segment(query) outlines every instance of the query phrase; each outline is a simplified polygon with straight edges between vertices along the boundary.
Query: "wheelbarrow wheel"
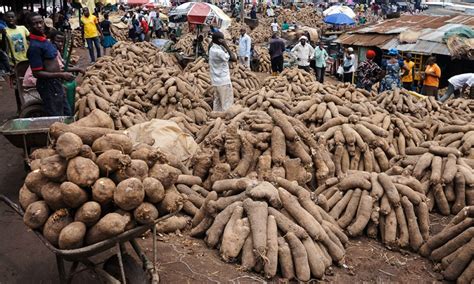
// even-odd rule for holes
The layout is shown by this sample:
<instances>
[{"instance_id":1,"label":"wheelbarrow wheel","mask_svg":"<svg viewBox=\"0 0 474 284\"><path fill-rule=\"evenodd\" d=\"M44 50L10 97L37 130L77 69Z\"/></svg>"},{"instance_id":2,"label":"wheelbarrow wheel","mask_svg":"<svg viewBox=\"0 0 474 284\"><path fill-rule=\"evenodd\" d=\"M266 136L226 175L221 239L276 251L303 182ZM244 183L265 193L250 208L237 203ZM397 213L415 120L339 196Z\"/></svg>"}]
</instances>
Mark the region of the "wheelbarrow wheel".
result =
<instances>
[{"instance_id":1,"label":"wheelbarrow wheel","mask_svg":"<svg viewBox=\"0 0 474 284\"><path fill-rule=\"evenodd\" d=\"M42 104L32 104L30 105L24 106L21 110L18 117L23 118L42 117L46 116L46 114L43 108Z\"/></svg>"},{"instance_id":2,"label":"wheelbarrow wheel","mask_svg":"<svg viewBox=\"0 0 474 284\"><path fill-rule=\"evenodd\" d=\"M137 260L130 255L125 252L122 256L122 260L126 279L126 283L137 284L149 283L148 275L144 270L141 264L139 264ZM122 277L121 276L121 272L117 255L113 255L108 259L105 262L103 267L105 271L118 280L121 281Z\"/></svg>"}]
</instances>

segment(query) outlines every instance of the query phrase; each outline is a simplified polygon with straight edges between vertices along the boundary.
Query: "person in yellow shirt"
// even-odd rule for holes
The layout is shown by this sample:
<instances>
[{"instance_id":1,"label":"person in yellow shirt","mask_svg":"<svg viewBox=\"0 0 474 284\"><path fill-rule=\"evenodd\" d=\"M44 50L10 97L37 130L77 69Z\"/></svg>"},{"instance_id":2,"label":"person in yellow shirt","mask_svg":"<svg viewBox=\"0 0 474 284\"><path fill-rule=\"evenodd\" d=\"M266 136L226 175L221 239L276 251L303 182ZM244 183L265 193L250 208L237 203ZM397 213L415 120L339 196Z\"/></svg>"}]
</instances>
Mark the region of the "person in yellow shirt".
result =
<instances>
[{"instance_id":1,"label":"person in yellow shirt","mask_svg":"<svg viewBox=\"0 0 474 284\"><path fill-rule=\"evenodd\" d=\"M97 53L97 58L101 56L100 47L100 43L99 38L102 38L102 32L99 26L99 22L96 16L90 14L89 8L85 7L87 8L83 8L83 15L81 18L81 25L83 37L86 40L90 56L91 62L95 62L94 45Z\"/></svg>"},{"instance_id":2,"label":"person in yellow shirt","mask_svg":"<svg viewBox=\"0 0 474 284\"><path fill-rule=\"evenodd\" d=\"M26 61L29 59L27 57L28 43L27 39L30 34L28 30L25 26L16 25L16 17L14 12L10 11L5 14L5 21L7 25L2 34L2 46L7 46L6 50L10 59L10 64L14 65L19 62Z\"/></svg>"},{"instance_id":3,"label":"person in yellow shirt","mask_svg":"<svg viewBox=\"0 0 474 284\"><path fill-rule=\"evenodd\" d=\"M439 82L441 75L441 71L440 67L436 64L436 57L432 56L427 59L425 72L423 74L424 77L423 84L421 92L423 95L430 96L434 96L437 100L438 98L438 94Z\"/></svg>"},{"instance_id":4,"label":"person in yellow shirt","mask_svg":"<svg viewBox=\"0 0 474 284\"><path fill-rule=\"evenodd\" d=\"M411 53L407 53L405 57L403 68L402 84L403 88L407 89L408 90L413 90L414 76L414 69L415 63L413 62Z\"/></svg>"}]
</instances>

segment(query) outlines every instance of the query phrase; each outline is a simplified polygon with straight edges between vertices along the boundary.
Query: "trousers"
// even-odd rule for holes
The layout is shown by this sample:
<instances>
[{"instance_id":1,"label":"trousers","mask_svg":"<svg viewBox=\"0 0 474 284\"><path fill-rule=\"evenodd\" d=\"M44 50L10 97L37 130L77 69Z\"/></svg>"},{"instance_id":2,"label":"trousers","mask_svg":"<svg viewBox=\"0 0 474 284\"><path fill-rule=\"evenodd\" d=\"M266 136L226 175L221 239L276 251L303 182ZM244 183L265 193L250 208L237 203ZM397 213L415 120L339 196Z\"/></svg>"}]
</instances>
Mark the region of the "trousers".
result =
<instances>
[{"instance_id":1,"label":"trousers","mask_svg":"<svg viewBox=\"0 0 474 284\"><path fill-rule=\"evenodd\" d=\"M281 72L283 71L283 67L284 61L283 55L279 56L278 56L271 59L271 64L272 72Z\"/></svg>"},{"instance_id":2,"label":"trousers","mask_svg":"<svg viewBox=\"0 0 474 284\"><path fill-rule=\"evenodd\" d=\"M226 84L228 85L216 86L215 87L216 92L215 94L213 102L213 110L222 112L227 110L233 105L234 101L232 84Z\"/></svg>"},{"instance_id":3,"label":"trousers","mask_svg":"<svg viewBox=\"0 0 474 284\"><path fill-rule=\"evenodd\" d=\"M43 107L45 111L48 116L71 116L72 112L67 100L61 81L58 79L45 79L37 78L36 88L43 102Z\"/></svg>"},{"instance_id":4,"label":"trousers","mask_svg":"<svg viewBox=\"0 0 474 284\"><path fill-rule=\"evenodd\" d=\"M100 46L99 37L95 37L93 38L86 38L86 40L90 57L91 61L91 62L95 62L96 58L94 53L94 49L93 45L95 45L95 48L97 53L97 57L98 59L101 55Z\"/></svg>"}]
</instances>

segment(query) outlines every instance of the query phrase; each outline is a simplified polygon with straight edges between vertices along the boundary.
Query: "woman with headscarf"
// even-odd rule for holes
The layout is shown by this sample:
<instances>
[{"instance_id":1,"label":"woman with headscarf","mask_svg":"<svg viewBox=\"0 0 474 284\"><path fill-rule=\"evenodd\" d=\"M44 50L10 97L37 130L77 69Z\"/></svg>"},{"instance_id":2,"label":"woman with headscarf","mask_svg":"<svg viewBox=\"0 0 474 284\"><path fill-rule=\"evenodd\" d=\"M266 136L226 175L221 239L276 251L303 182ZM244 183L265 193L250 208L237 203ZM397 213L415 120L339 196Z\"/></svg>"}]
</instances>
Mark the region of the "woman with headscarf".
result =
<instances>
[{"instance_id":1,"label":"woman with headscarf","mask_svg":"<svg viewBox=\"0 0 474 284\"><path fill-rule=\"evenodd\" d=\"M376 52L372 50L368 50L366 54L366 61L360 63L357 69L357 87L370 91L373 85L379 80L382 69L373 61L376 56Z\"/></svg>"},{"instance_id":2,"label":"woman with headscarf","mask_svg":"<svg viewBox=\"0 0 474 284\"><path fill-rule=\"evenodd\" d=\"M380 92L387 90L391 90L398 87L399 88L401 87L400 74L401 66L400 68L400 63L398 59L399 54L397 49L391 48L387 54L391 57L384 64L383 68L385 75L380 84Z\"/></svg>"}]
</instances>

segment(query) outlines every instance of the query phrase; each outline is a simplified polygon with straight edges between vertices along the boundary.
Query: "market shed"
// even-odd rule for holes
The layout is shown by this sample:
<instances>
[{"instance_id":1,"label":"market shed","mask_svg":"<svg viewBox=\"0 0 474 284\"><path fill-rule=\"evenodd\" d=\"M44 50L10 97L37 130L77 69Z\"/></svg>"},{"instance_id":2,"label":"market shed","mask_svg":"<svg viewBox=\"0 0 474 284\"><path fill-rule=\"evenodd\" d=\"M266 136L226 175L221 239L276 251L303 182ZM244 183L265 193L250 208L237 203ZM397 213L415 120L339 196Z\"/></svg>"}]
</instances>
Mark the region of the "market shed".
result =
<instances>
[{"instance_id":1,"label":"market shed","mask_svg":"<svg viewBox=\"0 0 474 284\"><path fill-rule=\"evenodd\" d=\"M420 70L428 56L434 55L438 58L438 63L444 71L442 78L444 82L452 75L469 72L474 72L474 61L464 58L453 58L451 53L443 38L446 32L454 28L467 27L474 29L474 16L464 15L458 15L442 16L420 15L403 15L399 18L391 19L352 30L341 35L335 42L345 46L352 46L354 49L360 61L365 60L365 54L368 49L374 49L378 51L378 61L382 60L382 54L391 48L396 48L402 53L413 53L415 64L415 70Z\"/></svg>"}]
</instances>

